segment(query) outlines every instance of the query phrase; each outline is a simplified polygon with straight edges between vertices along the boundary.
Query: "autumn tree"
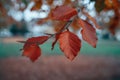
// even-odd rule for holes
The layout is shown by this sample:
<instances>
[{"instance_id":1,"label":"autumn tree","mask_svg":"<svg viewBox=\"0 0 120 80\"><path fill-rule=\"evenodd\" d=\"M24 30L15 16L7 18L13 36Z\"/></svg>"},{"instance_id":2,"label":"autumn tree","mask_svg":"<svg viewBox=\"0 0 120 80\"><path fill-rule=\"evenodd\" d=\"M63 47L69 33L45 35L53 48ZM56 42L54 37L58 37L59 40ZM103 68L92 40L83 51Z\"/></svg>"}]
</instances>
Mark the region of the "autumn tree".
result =
<instances>
[{"instance_id":1,"label":"autumn tree","mask_svg":"<svg viewBox=\"0 0 120 80\"><path fill-rule=\"evenodd\" d=\"M38 24L40 25L46 22L51 22L53 27L55 31L55 33L53 34L48 33L44 33L44 36L33 37L28 39L25 41L17 41L23 43L24 43L23 49L23 55L28 57L33 61L35 61L41 54L41 50L39 46L40 45L41 45L51 38L53 38L55 39L52 44L52 48L51 49L53 50L56 43L57 41L59 44L59 46L61 50L65 55L68 59L73 60L78 54L82 45L82 41L75 33L77 30L82 35L82 39L95 48L97 43L96 29L102 29L107 28L102 26L99 26L97 20L96 22L96 17L100 16L103 12L106 13L109 11L111 11L114 13L112 17L109 17L109 27L107 27L111 33L114 35L115 34L115 30L119 28L118 26L120 22L120 1L118 0L91 0L86 3L82 3L85 1L83 0L15 0L17 4L19 4L19 6L18 10L23 11L25 10L30 2L34 2L34 4L30 10L33 11L44 12L48 13L48 16L42 19L36 19L36 24ZM2 0L0 4L0 11L1 17L7 15L7 8L4 8L4 3L7 1ZM92 2L94 5L95 10L96 14L94 17L91 14L90 16L90 11L87 6L91 4ZM48 5L50 9L49 11L42 10L41 8L44 4ZM23 4L26 6L21 6L21 4ZM14 7L16 6L12 4L13 8Z\"/></svg>"}]
</instances>

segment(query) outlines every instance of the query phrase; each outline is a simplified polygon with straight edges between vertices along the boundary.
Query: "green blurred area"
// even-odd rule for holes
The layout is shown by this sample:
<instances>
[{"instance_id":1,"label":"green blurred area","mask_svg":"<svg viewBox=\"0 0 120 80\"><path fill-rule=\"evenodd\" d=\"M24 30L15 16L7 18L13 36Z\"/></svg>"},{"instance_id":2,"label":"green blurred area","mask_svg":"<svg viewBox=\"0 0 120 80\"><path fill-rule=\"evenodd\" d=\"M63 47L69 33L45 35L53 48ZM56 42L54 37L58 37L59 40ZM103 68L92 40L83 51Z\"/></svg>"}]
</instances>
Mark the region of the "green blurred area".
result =
<instances>
[{"instance_id":1,"label":"green blurred area","mask_svg":"<svg viewBox=\"0 0 120 80\"><path fill-rule=\"evenodd\" d=\"M82 43L82 47L80 53L80 54L85 55L100 56L107 56L120 57L120 42L115 41L101 40L99 42L98 40L97 46L98 47L94 48L85 42ZM0 58L4 58L14 56L20 56L22 55L22 51L19 50L23 47L23 44L19 43L15 42L17 43L4 43L0 42ZM52 42L48 41L42 45L39 46L42 48L42 55L62 55L64 54L60 51L59 47L59 44L56 44L54 50L51 50L51 46Z\"/></svg>"}]
</instances>

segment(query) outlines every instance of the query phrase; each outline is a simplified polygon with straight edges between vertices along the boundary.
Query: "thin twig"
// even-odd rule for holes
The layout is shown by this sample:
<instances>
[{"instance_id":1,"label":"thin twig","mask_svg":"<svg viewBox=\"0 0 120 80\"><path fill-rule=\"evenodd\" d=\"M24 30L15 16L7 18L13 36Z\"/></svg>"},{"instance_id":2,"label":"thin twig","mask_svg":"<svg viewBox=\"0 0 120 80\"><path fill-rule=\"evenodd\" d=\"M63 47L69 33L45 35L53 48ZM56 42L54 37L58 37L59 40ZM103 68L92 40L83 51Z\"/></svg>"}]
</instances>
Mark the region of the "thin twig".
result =
<instances>
[{"instance_id":1,"label":"thin twig","mask_svg":"<svg viewBox=\"0 0 120 80\"><path fill-rule=\"evenodd\" d=\"M71 20L67 21L63 27L56 33L54 34L45 33L45 34L51 36L48 38L51 38L58 34L59 34L65 30L65 29L69 29L68 28L77 16L74 16Z\"/></svg>"}]
</instances>

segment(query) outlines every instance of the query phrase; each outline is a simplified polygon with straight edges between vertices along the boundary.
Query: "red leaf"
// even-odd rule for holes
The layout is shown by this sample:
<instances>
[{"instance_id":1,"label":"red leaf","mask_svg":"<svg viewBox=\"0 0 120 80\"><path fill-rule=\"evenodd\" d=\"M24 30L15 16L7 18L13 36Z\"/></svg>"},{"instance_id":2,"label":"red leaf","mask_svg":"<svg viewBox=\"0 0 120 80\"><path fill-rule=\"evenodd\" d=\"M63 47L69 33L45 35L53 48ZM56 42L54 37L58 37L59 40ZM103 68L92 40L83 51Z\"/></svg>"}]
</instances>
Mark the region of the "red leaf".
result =
<instances>
[{"instance_id":1,"label":"red leaf","mask_svg":"<svg viewBox=\"0 0 120 80\"><path fill-rule=\"evenodd\" d=\"M50 5L52 5L54 1L55 0L47 0L47 3Z\"/></svg>"},{"instance_id":2,"label":"red leaf","mask_svg":"<svg viewBox=\"0 0 120 80\"><path fill-rule=\"evenodd\" d=\"M41 36L39 37L33 37L28 39L27 42L28 43L33 43L42 44L46 41L47 41L49 37L47 36Z\"/></svg>"},{"instance_id":3,"label":"red leaf","mask_svg":"<svg viewBox=\"0 0 120 80\"><path fill-rule=\"evenodd\" d=\"M106 6L106 7L111 9L113 6L113 4L111 0L105 0L104 3Z\"/></svg>"},{"instance_id":4,"label":"red leaf","mask_svg":"<svg viewBox=\"0 0 120 80\"><path fill-rule=\"evenodd\" d=\"M80 19L76 18L75 18L71 25L73 26L71 27L75 30L81 29L79 28L82 27L78 24L78 20Z\"/></svg>"},{"instance_id":5,"label":"red leaf","mask_svg":"<svg viewBox=\"0 0 120 80\"><path fill-rule=\"evenodd\" d=\"M41 36L39 37L34 37L30 38L26 41L19 41L17 42L25 43L24 47L23 46L23 50L24 48L29 46L32 44L36 44L40 45L38 44L43 44L44 42L48 40L49 37L47 36Z\"/></svg>"},{"instance_id":6,"label":"red leaf","mask_svg":"<svg viewBox=\"0 0 120 80\"><path fill-rule=\"evenodd\" d=\"M61 6L57 6L52 12L52 19L57 20L67 21L71 19L70 18L77 14L77 10L73 8L68 6L63 5Z\"/></svg>"},{"instance_id":7,"label":"red leaf","mask_svg":"<svg viewBox=\"0 0 120 80\"><path fill-rule=\"evenodd\" d=\"M41 54L41 51L38 45L34 44L31 45L26 48L24 48L23 52L23 56L26 56L30 58L30 60L34 62L37 58L38 60L38 58Z\"/></svg>"},{"instance_id":8,"label":"red leaf","mask_svg":"<svg viewBox=\"0 0 120 80\"><path fill-rule=\"evenodd\" d=\"M54 29L57 33L58 32L64 27L66 27L64 26L68 23L65 21L54 21L53 24Z\"/></svg>"},{"instance_id":9,"label":"red leaf","mask_svg":"<svg viewBox=\"0 0 120 80\"><path fill-rule=\"evenodd\" d=\"M65 0L64 3L64 5L67 5L71 3L71 0Z\"/></svg>"},{"instance_id":10,"label":"red leaf","mask_svg":"<svg viewBox=\"0 0 120 80\"><path fill-rule=\"evenodd\" d=\"M82 30L81 32L82 34L83 39L88 42L88 43L94 47L96 47L97 41L96 31L95 30L92 26L92 25L85 21L81 19L79 19L79 23L83 29Z\"/></svg>"},{"instance_id":11,"label":"red leaf","mask_svg":"<svg viewBox=\"0 0 120 80\"><path fill-rule=\"evenodd\" d=\"M61 33L58 40L59 40L60 45L60 49L64 52L66 57L71 60L73 60L77 55L80 50L81 46L81 40L74 34L68 31L64 31L66 32Z\"/></svg>"},{"instance_id":12,"label":"red leaf","mask_svg":"<svg viewBox=\"0 0 120 80\"><path fill-rule=\"evenodd\" d=\"M95 27L99 29L101 28L97 23L95 19L86 12L83 12L88 18L90 20L94 23Z\"/></svg>"},{"instance_id":13,"label":"red leaf","mask_svg":"<svg viewBox=\"0 0 120 80\"><path fill-rule=\"evenodd\" d=\"M30 38L26 41L17 41L20 42L25 43L23 47L23 55L29 57L33 62L41 55L41 51L38 45L41 44L42 44L46 41L47 41L49 37L47 36L42 36L38 37L34 37Z\"/></svg>"},{"instance_id":14,"label":"red leaf","mask_svg":"<svg viewBox=\"0 0 120 80\"><path fill-rule=\"evenodd\" d=\"M31 9L31 11L35 10L39 10L41 8L42 4L42 0L34 0L35 4Z\"/></svg>"},{"instance_id":15,"label":"red leaf","mask_svg":"<svg viewBox=\"0 0 120 80\"><path fill-rule=\"evenodd\" d=\"M24 46L23 49L27 48L28 47L32 44L38 44L36 45L42 44L46 41L47 41L49 37L47 36L42 36L38 37L34 37L30 38L26 41Z\"/></svg>"}]
</instances>

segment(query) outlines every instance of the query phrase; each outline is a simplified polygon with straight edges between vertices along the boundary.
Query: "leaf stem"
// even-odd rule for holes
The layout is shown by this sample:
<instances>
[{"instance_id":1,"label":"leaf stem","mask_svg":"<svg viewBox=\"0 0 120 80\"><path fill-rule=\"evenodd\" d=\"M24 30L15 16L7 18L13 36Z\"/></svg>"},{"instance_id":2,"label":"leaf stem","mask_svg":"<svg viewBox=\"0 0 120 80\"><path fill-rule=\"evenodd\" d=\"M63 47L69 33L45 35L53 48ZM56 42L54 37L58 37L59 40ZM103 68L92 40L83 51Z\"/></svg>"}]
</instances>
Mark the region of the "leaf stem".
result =
<instances>
[{"instance_id":1,"label":"leaf stem","mask_svg":"<svg viewBox=\"0 0 120 80\"><path fill-rule=\"evenodd\" d=\"M51 38L58 34L59 34L65 30L65 29L69 29L68 28L77 16L78 15L74 16L71 20L67 21L63 27L56 33L54 34L45 33L45 34L51 36L48 38Z\"/></svg>"}]
</instances>

